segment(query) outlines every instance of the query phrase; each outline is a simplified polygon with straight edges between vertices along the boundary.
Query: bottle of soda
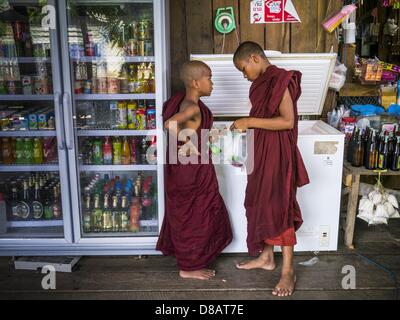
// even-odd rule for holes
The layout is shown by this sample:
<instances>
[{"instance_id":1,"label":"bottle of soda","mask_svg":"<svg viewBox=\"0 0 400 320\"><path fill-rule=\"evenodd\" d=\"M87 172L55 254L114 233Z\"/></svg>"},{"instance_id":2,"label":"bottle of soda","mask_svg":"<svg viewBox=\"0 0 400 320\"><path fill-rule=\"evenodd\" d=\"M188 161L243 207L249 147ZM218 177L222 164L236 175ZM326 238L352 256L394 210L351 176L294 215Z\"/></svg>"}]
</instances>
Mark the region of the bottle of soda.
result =
<instances>
[{"instance_id":1,"label":"bottle of soda","mask_svg":"<svg viewBox=\"0 0 400 320\"><path fill-rule=\"evenodd\" d=\"M121 165L122 159L122 145L121 141L119 137L115 137L113 141L113 164L116 165Z\"/></svg>"},{"instance_id":2,"label":"bottle of soda","mask_svg":"<svg viewBox=\"0 0 400 320\"><path fill-rule=\"evenodd\" d=\"M135 137L131 137L129 141L130 146L131 158L131 164L135 164L137 163L136 148L136 139Z\"/></svg>"},{"instance_id":3,"label":"bottle of soda","mask_svg":"<svg viewBox=\"0 0 400 320\"><path fill-rule=\"evenodd\" d=\"M111 129L114 130L118 129L119 121L118 103L117 101L110 101L110 109L111 125Z\"/></svg>"},{"instance_id":4,"label":"bottle of soda","mask_svg":"<svg viewBox=\"0 0 400 320\"><path fill-rule=\"evenodd\" d=\"M100 206L100 196L97 192L94 197L94 207L92 213L92 223L93 231L96 232L101 232L103 228L102 223L102 210Z\"/></svg>"},{"instance_id":5,"label":"bottle of soda","mask_svg":"<svg viewBox=\"0 0 400 320\"><path fill-rule=\"evenodd\" d=\"M358 137L359 131L357 126L355 126L353 130L353 133L350 140L348 144L347 153L347 161L351 164L353 161L354 149L354 145L355 147Z\"/></svg>"},{"instance_id":6,"label":"bottle of soda","mask_svg":"<svg viewBox=\"0 0 400 320\"><path fill-rule=\"evenodd\" d=\"M147 159L147 151L148 147L147 138L145 137L143 137L141 143L141 150L140 154L141 164L148 164Z\"/></svg>"},{"instance_id":7,"label":"bottle of soda","mask_svg":"<svg viewBox=\"0 0 400 320\"><path fill-rule=\"evenodd\" d=\"M108 232L112 230L112 210L110 210L109 205L109 195L105 193L104 197L103 216L103 220L102 224L103 230L104 232Z\"/></svg>"},{"instance_id":8,"label":"bottle of soda","mask_svg":"<svg viewBox=\"0 0 400 320\"><path fill-rule=\"evenodd\" d=\"M387 135L385 135L383 143L381 141L381 145L379 153L378 162L378 169L382 170L386 170L387 169L388 151L388 144L389 136Z\"/></svg>"},{"instance_id":9,"label":"bottle of soda","mask_svg":"<svg viewBox=\"0 0 400 320\"><path fill-rule=\"evenodd\" d=\"M24 149L25 159L24 159L26 164L33 164L33 140L30 138L25 138L24 147Z\"/></svg>"},{"instance_id":10,"label":"bottle of soda","mask_svg":"<svg viewBox=\"0 0 400 320\"><path fill-rule=\"evenodd\" d=\"M91 200L90 193L87 192L85 196L85 201L83 215L83 231L86 233L91 232L92 227L91 218Z\"/></svg>"},{"instance_id":11,"label":"bottle of soda","mask_svg":"<svg viewBox=\"0 0 400 320\"><path fill-rule=\"evenodd\" d=\"M34 219L36 219L37 220L42 218L44 213L43 203L42 201L40 189L39 184L40 183L36 181L35 183L35 187L34 198L32 203L33 215Z\"/></svg>"},{"instance_id":12,"label":"bottle of soda","mask_svg":"<svg viewBox=\"0 0 400 320\"><path fill-rule=\"evenodd\" d=\"M135 233L140 231L139 218L140 220L140 203L138 197L132 197L130 208L130 231Z\"/></svg>"},{"instance_id":13,"label":"bottle of soda","mask_svg":"<svg viewBox=\"0 0 400 320\"><path fill-rule=\"evenodd\" d=\"M118 208L118 198L117 196L113 196L112 199L112 230L113 232L117 232L121 230L121 219L120 212Z\"/></svg>"},{"instance_id":14,"label":"bottle of soda","mask_svg":"<svg viewBox=\"0 0 400 320\"><path fill-rule=\"evenodd\" d=\"M23 219L27 219L30 217L31 211L31 204L29 188L28 181L26 180L24 180L23 185L23 195L22 199L19 204L21 212L21 218Z\"/></svg>"},{"instance_id":15,"label":"bottle of soda","mask_svg":"<svg viewBox=\"0 0 400 320\"><path fill-rule=\"evenodd\" d=\"M122 197L121 208L121 230L123 232L127 232L128 230L128 224L129 218L127 202L127 197L125 196Z\"/></svg>"},{"instance_id":16,"label":"bottle of soda","mask_svg":"<svg viewBox=\"0 0 400 320\"><path fill-rule=\"evenodd\" d=\"M363 163L364 157L364 146L362 138L362 134L359 134L355 145L354 146L353 153L352 166L357 167L361 167Z\"/></svg>"},{"instance_id":17,"label":"bottle of soda","mask_svg":"<svg viewBox=\"0 0 400 320\"><path fill-rule=\"evenodd\" d=\"M13 183L12 186L12 194L10 206L11 208L11 214L13 217L20 218L21 216L21 208L18 197L18 191L16 183Z\"/></svg>"},{"instance_id":18,"label":"bottle of soda","mask_svg":"<svg viewBox=\"0 0 400 320\"><path fill-rule=\"evenodd\" d=\"M55 217L53 215L52 204L51 193L48 187L46 186L44 189L44 198L45 196L44 203L44 218L47 220L51 220Z\"/></svg>"},{"instance_id":19,"label":"bottle of soda","mask_svg":"<svg viewBox=\"0 0 400 320\"><path fill-rule=\"evenodd\" d=\"M391 166L391 170L395 171L399 171L400 169L400 136L396 136L396 145L393 153Z\"/></svg>"},{"instance_id":20,"label":"bottle of soda","mask_svg":"<svg viewBox=\"0 0 400 320\"><path fill-rule=\"evenodd\" d=\"M113 155L112 144L110 140L110 137L106 137L103 146L103 163L106 165L111 165L113 161Z\"/></svg>"},{"instance_id":21,"label":"bottle of soda","mask_svg":"<svg viewBox=\"0 0 400 320\"><path fill-rule=\"evenodd\" d=\"M55 219L60 219L62 215L60 199L60 194L57 186L54 186L53 189L53 198L52 209L53 215Z\"/></svg>"},{"instance_id":22,"label":"bottle of soda","mask_svg":"<svg viewBox=\"0 0 400 320\"><path fill-rule=\"evenodd\" d=\"M9 138L3 138L2 141L2 153L3 163L6 164L13 164L12 153L12 149L11 145L10 140Z\"/></svg>"},{"instance_id":23,"label":"bottle of soda","mask_svg":"<svg viewBox=\"0 0 400 320\"><path fill-rule=\"evenodd\" d=\"M103 163L103 143L101 139L96 138L94 142L93 143L93 163L96 165L102 165Z\"/></svg>"},{"instance_id":24,"label":"bottle of soda","mask_svg":"<svg viewBox=\"0 0 400 320\"><path fill-rule=\"evenodd\" d=\"M125 136L123 140L122 151L122 165L129 165L131 160L131 155L130 148L127 137Z\"/></svg>"},{"instance_id":25,"label":"bottle of soda","mask_svg":"<svg viewBox=\"0 0 400 320\"><path fill-rule=\"evenodd\" d=\"M376 131L372 130L370 134L370 138L367 144L367 154L366 163L365 165L367 169L374 170L377 168L378 156L378 147L377 142Z\"/></svg>"},{"instance_id":26,"label":"bottle of soda","mask_svg":"<svg viewBox=\"0 0 400 320\"><path fill-rule=\"evenodd\" d=\"M36 138L34 139L33 154L33 160L35 164L43 164L43 147L42 142L40 138Z\"/></svg>"}]
</instances>

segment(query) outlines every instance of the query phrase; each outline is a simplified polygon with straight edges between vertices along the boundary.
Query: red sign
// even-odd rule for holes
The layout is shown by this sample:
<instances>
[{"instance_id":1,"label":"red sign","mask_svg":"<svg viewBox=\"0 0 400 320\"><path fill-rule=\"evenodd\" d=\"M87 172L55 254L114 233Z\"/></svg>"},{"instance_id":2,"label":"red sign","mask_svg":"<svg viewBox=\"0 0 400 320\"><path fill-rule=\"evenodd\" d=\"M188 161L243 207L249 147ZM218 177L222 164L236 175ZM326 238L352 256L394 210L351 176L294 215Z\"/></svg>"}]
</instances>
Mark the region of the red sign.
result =
<instances>
[{"instance_id":1,"label":"red sign","mask_svg":"<svg viewBox=\"0 0 400 320\"><path fill-rule=\"evenodd\" d=\"M301 22L296 10L291 0L253 0L251 3L250 15L251 23L283 23L287 22L290 23Z\"/></svg>"}]
</instances>

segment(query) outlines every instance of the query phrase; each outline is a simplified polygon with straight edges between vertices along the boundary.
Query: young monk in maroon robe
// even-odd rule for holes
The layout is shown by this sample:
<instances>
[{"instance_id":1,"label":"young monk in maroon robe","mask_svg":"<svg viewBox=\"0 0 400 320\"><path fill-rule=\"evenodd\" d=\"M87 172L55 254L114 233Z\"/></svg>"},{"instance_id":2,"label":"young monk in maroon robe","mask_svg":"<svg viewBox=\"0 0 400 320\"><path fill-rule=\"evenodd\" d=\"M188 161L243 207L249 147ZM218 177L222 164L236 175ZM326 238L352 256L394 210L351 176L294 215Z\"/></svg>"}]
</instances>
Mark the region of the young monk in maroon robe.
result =
<instances>
[{"instance_id":1,"label":"young monk in maroon robe","mask_svg":"<svg viewBox=\"0 0 400 320\"><path fill-rule=\"evenodd\" d=\"M204 145L208 143L208 137L202 141L201 129L211 130L213 117L211 112L199 98L203 96L209 96L212 91L211 70L205 63L197 61L185 63L181 71L181 76L186 88L186 92L175 95L165 103L163 113L164 123L169 135L169 142L175 143L180 131L185 130L185 141L181 145L178 152L167 147L167 163L165 167L165 215L157 247L165 255L172 255L176 257L181 278L210 279L215 276L215 271L206 268L213 261L232 240L232 233L228 213L219 191L218 183L214 167L211 161L210 153ZM200 150L205 150L205 157L207 161L202 161ZM190 156L194 163L185 164ZM189 146L186 151L182 151L188 144ZM172 152L176 156L174 161Z\"/></svg>"},{"instance_id":2,"label":"young monk in maroon robe","mask_svg":"<svg viewBox=\"0 0 400 320\"><path fill-rule=\"evenodd\" d=\"M296 188L309 183L309 178L297 146L298 129L297 101L301 93L301 73L297 71L287 71L270 64L261 47L253 42L244 42L237 49L234 56L234 64L252 84L250 91L250 98L252 105L249 117L235 121L231 129L245 130L254 128L254 170L248 176L248 182L245 199L246 214L248 221L248 227L247 246L250 254L259 258L236 265L240 269L250 269L261 268L267 270L274 270L276 266L274 259L274 246L281 246L283 255L283 264L280 281L272 292L277 296L290 296L294 291L296 279L293 263L293 251L296 240L295 232L299 229L302 223L302 218L299 206L296 199Z\"/></svg>"}]
</instances>

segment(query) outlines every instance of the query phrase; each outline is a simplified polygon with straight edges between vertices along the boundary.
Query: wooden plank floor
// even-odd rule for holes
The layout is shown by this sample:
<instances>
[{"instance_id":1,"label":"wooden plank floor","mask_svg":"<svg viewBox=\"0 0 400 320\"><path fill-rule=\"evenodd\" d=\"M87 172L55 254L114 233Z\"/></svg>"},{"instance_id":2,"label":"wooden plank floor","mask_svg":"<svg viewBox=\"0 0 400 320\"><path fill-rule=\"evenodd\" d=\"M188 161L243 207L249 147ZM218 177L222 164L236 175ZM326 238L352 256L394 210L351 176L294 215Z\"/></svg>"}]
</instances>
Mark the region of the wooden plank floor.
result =
<instances>
[{"instance_id":1,"label":"wooden plank floor","mask_svg":"<svg viewBox=\"0 0 400 320\"><path fill-rule=\"evenodd\" d=\"M0 299L133 299L160 300L189 299L200 300L218 299L222 300L277 299L270 294L279 277L281 256L277 254L278 268L272 272L259 270L245 271L237 270L234 266L236 262L246 259L246 255L229 254L219 257L214 265L217 271L217 277L210 281L183 280L178 277L174 258L160 256L143 258L133 257L83 257L74 273L57 273L56 290L49 292L41 289L42 274L38 272L14 270L11 258L0 258ZM391 222L388 228L367 228L363 223L358 221L356 227L356 251L350 251L341 246L337 252L323 253L299 253L295 255L295 261L298 279L297 290L293 296L285 299L377 299L386 300L395 298L397 283L388 270L392 271L400 281L400 220ZM344 290L341 284L343 277L342 268L347 265L354 266L356 271L356 290ZM306 261L316 256L320 259L314 266L307 267L298 264ZM386 271L355 253L359 253L386 267Z\"/></svg>"}]
</instances>

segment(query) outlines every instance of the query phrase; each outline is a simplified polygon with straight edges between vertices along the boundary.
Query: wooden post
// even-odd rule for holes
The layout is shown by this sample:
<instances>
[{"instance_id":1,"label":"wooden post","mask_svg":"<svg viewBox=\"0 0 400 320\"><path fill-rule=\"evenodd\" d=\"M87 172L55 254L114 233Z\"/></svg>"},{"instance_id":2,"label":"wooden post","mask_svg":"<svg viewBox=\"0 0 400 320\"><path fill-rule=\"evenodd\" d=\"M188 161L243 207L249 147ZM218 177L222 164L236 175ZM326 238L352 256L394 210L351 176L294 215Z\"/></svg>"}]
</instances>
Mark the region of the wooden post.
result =
<instances>
[{"instance_id":1,"label":"wooden post","mask_svg":"<svg viewBox=\"0 0 400 320\"><path fill-rule=\"evenodd\" d=\"M360 174L354 174L351 188L351 193L349 194L349 198L345 230L345 245L350 249L354 249L353 240L355 223L356 219L356 215L358 200L360 181Z\"/></svg>"}]
</instances>

